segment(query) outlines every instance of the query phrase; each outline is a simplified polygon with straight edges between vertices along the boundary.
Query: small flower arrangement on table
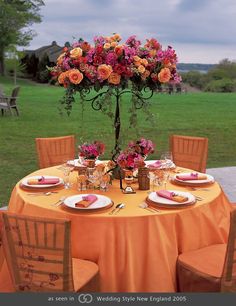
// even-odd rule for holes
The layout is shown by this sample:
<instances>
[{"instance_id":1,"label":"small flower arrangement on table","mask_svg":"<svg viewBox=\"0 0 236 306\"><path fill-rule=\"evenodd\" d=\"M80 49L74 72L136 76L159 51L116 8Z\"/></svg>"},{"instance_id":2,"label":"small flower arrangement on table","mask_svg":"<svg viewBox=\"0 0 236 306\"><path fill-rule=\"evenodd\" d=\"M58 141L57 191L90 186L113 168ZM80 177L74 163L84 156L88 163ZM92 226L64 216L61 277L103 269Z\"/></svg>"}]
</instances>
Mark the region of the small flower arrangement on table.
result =
<instances>
[{"instance_id":1,"label":"small flower arrangement on table","mask_svg":"<svg viewBox=\"0 0 236 306\"><path fill-rule=\"evenodd\" d=\"M128 145L129 148L133 150L137 153L144 157L146 157L150 154L154 153L154 145L152 141L144 138L140 138L139 140L135 141L130 141Z\"/></svg>"},{"instance_id":2,"label":"small flower arrangement on table","mask_svg":"<svg viewBox=\"0 0 236 306\"><path fill-rule=\"evenodd\" d=\"M95 141L92 143L85 143L81 145L78 146L78 150L79 156L84 158L85 159L94 159L98 158L98 156L102 155L105 151L105 144L99 141Z\"/></svg>"}]
</instances>

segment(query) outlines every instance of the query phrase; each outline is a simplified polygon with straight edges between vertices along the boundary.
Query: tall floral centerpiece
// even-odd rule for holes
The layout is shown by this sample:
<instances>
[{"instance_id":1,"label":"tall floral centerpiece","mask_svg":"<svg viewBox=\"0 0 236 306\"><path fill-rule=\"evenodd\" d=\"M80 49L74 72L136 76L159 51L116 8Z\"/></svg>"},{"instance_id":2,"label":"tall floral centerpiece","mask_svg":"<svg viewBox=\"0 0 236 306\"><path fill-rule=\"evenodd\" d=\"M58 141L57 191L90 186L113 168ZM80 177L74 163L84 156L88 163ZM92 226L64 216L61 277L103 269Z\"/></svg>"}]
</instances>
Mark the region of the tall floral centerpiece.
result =
<instances>
[{"instance_id":1,"label":"tall floral centerpiece","mask_svg":"<svg viewBox=\"0 0 236 306\"><path fill-rule=\"evenodd\" d=\"M70 47L65 47L62 53L57 60L57 65L50 69L52 74L57 80L60 85L66 87L66 91L62 101L68 113L70 113L74 99L75 92L79 92L82 101L91 101L93 109L105 111L114 120L115 138L115 142L112 159L115 160L120 151L120 140L119 142L121 124L120 117L120 98L124 93L132 93L131 106L132 111L130 117L131 125L135 125L137 120L136 110L143 108L146 110L153 93L161 84L176 83L180 83L180 77L176 69L177 57L174 49L169 45L165 50L155 38L148 39L142 46L141 41L134 36L130 36L123 44L119 34L115 34L111 36L95 36L92 44L81 38ZM115 112L113 114L108 106L107 100L112 104L112 96L115 96ZM94 90L98 93L91 98L89 95ZM153 114L149 113L149 118Z\"/></svg>"}]
</instances>

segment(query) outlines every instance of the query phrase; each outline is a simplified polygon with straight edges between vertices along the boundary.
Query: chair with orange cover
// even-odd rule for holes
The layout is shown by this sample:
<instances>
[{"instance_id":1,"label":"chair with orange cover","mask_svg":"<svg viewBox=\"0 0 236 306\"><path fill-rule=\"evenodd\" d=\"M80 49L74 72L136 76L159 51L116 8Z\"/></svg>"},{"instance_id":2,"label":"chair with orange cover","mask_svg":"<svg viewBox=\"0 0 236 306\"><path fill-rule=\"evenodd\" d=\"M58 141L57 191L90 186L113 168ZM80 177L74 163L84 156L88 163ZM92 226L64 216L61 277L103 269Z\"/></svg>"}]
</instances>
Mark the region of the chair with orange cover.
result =
<instances>
[{"instance_id":1,"label":"chair with orange cover","mask_svg":"<svg viewBox=\"0 0 236 306\"><path fill-rule=\"evenodd\" d=\"M230 227L228 239L228 244L218 244L207 246L203 248L183 253L178 257L177 264L177 276L179 291L184 292L236 292L236 209L231 212L230 221Z\"/></svg>"},{"instance_id":2,"label":"chair with orange cover","mask_svg":"<svg viewBox=\"0 0 236 306\"><path fill-rule=\"evenodd\" d=\"M187 168L204 173L206 172L206 167L208 152L208 138L200 137L187 136L175 135L171 135L170 138L170 148L172 152L173 158L174 163L178 166Z\"/></svg>"},{"instance_id":3,"label":"chair with orange cover","mask_svg":"<svg viewBox=\"0 0 236 306\"><path fill-rule=\"evenodd\" d=\"M0 210L0 271L2 266L2 265L4 261L4 256L2 244L2 229L3 227L2 220L1 216L3 212L4 211Z\"/></svg>"},{"instance_id":4,"label":"chair with orange cover","mask_svg":"<svg viewBox=\"0 0 236 306\"><path fill-rule=\"evenodd\" d=\"M75 137L74 135L70 135L68 136L57 137L45 138L37 138L35 139L36 143L36 148L38 156L39 167L41 168L45 168L61 164L66 160L70 160L75 158Z\"/></svg>"},{"instance_id":5,"label":"chair with orange cover","mask_svg":"<svg viewBox=\"0 0 236 306\"><path fill-rule=\"evenodd\" d=\"M98 266L93 262L71 257L71 221L63 219L51 219L26 216L3 212L3 244L5 255L15 291L49 292L68 291L98 291Z\"/></svg>"}]
</instances>

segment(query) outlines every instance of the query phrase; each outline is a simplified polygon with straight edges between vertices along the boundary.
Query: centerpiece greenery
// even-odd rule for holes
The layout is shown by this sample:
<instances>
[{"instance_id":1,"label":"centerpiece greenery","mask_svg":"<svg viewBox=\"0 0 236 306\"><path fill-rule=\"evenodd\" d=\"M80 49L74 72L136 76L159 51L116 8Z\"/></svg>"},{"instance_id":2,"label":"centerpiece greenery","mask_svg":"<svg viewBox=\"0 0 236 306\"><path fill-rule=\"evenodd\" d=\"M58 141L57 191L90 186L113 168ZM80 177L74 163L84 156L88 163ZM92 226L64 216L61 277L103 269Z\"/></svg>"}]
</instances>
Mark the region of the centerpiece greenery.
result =
<instances>
[{"instance_id":1,"label":"centerpiece greenery","mask_svg":"<svg viewBox=\"0 0 236 306\"><path fill-rule=\"evenodd\" d=\"M137 119L136 109L144 108L150 121L153 115L148 111L149 100L152 96L154 91L162 84L169 83L179 83L181 79L176 69L177 57L174 49L169 46L164 50L159 42L155 38L147 39L144 45L134 36L129 37L125 43L121 43L121 38L118 33L108 37L102 36L95 36L93 45L82 39L76 42L70 47L66 47L63 52L58 58L56 66L50 69L52 74L57 80L60 85L65 87L66 91L61 103L62 102L69 115L75 100L74 95L79 92L82 102L87 101L91 101L93 109L98 110L102 110L114 119L115 139L115 144L113 152L112 159L115 160L120 151L120 140L119 142L121 124L120 119L120 99L123 94L128 93L132 93L130 112L130 122L131 126L135 126ZM112 111L112 97L115 96L115 112ZM94 90L98 93L91 98L89 95Z\"/></svg>"}]
</instances>

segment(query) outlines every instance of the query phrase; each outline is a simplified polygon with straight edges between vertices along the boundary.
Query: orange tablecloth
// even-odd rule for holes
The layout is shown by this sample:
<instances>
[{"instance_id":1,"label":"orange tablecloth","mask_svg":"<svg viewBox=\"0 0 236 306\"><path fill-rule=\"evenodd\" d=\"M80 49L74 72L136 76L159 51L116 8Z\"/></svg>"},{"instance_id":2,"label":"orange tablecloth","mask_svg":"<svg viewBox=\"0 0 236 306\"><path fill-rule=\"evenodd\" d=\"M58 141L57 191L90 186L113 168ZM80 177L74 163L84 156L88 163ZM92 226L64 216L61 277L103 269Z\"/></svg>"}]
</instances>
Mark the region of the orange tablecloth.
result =
<instances>
[{"instance_id":1,"label":"orange tablecloth","mask_svg":"<svg viewBox=\"0 0 236 306\"><path fill-rule=\"evenodd\" d=\"M93 212L82 212L60 206L56 208L49 205L55 202L63 195L68 196L79 193L74 185L71 190L66 190L61 187L57 188L58 193L48 196L34 196L26 195L32 191L22 189L19 182L15 187L12 193L9 205L9 211L29 215L37 216L69 218L72 222L72 256L93 261L99 264L101 291L106 292L176 292L176 258L182 252L217 243L223 243L227 241L231 205L217 182L209 186L209 190L191 191L195 195L201 196L203 200L196 203L195 205L180 209L168 209L160 208L161 212L153 213L138 206L147 197L147 191L139 191L135 194L128 195L121 193L118 182L114 181L108 192L92 191L94 193L104 194L112 199L115 203L124 202L127 206L116 215L108 215L111 209ZM55 175L63 177L62 171L55 167L35 171L32 175ZM10 283L1 281L0 291L11 290ZM166 188L186 191L186 187L169 184ZM7 269L4 265L0 274L1 279L7 279ZM70 179L75 181L77 173L73 172ZM134 189L139 188L134 183Z\"/></svg>"}]
</instances>

